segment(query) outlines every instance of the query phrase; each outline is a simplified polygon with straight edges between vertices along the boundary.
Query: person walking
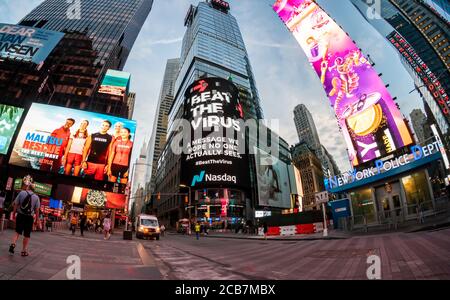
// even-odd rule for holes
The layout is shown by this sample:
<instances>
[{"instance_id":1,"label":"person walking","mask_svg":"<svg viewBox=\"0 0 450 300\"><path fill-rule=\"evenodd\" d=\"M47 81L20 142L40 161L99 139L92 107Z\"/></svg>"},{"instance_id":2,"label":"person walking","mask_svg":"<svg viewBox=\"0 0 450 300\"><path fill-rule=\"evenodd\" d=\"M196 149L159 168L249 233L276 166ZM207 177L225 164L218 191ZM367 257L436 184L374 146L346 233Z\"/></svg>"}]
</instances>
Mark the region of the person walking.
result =
<instances>
[{"instance_id":1,"label":"person walking","mask_svg":"<svg viewBox=\"0 0 450 300\"><path fill-rule=\"evenodd\" d=\"M39 217L40 199L34 192L35 185L31 176L27 176L22 180L23 189L17 196L14 202L14 206L12 214L12 219L16 221L15 233L12 239L12 242L9 248L9 253L14 255L14 250L19 236L23 234L23 242L21 256L29 256L28 247L33 224L39 221Z\"/></svg>"},{"instance_id":2,"label":"person walking","mask_svg":"<svg viewBox=\"0 0 450 300\"><path fill-rule=\"evenodd\" d=\"M105 240L109 240L110 236L111 224L110 214L109 214L104 218L103 223L104 238Z\"/></svg>"},{"instance_id":3,"label":"person walking","mask_svg":"<svg viewBox=\"0 0 450 300\"><path fill-rule=\"evenodd\" d=\"M84 230L86 227L87 218L86 214L82 213L81 212L80 219L80 228L81 236L84 236Z\"/></svg>"},{"instance_id":4,"label":"person walking","mask_svg":"<svg viewBox=\"0 0 450 300\"><path fill-rule=\"evenodd\" d=\"M199 240L201 227L199 223L197 222L195 225L195 227L196 239Z\"/></svg>"},{"instance_id":5,"label":"person walking","mask_svg":"<svg viewBox=\"0 0 450 300\"><path fill-rule=\"evenodd\" d=\"M74 212L71 217L70 222L71 225L70 226L71 232L72 230L72 235L75 235L77 224L78 226L78 218L76 213Z\"/></svg>"},{"instance_id":6,"label":"person walking","mask_svg":"<svg viewBox=\"0 0 450 300\"><path fill-rule=\"evenodd\" d=\"M163 223L160 228L161 236L164 236L165 234L165 227Z\"/></svg>"}]
</instances>

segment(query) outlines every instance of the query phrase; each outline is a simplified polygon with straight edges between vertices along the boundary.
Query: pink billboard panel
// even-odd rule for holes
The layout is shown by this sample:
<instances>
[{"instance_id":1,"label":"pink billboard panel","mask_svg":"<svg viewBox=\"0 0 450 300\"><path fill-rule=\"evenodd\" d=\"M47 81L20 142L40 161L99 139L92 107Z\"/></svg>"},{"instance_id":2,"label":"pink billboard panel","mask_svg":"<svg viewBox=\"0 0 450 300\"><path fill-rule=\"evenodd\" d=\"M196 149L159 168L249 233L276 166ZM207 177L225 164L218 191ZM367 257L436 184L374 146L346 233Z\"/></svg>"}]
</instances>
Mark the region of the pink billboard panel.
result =
<instances>
[{"instance_id":1,"label":"pink billboard panel","mask_svg":"<svg viewBox=\"0 0 450 300\"><path fill-rule=\"evenodd\" d=\"M399 109L376 71L347 33L325 12L312 0L277 0L273 8L300 44L321 81L328 96L345 138L348 149L350 160L353 166L370 161L413 143L412 135Z\"/></svg>"}]
</instances>

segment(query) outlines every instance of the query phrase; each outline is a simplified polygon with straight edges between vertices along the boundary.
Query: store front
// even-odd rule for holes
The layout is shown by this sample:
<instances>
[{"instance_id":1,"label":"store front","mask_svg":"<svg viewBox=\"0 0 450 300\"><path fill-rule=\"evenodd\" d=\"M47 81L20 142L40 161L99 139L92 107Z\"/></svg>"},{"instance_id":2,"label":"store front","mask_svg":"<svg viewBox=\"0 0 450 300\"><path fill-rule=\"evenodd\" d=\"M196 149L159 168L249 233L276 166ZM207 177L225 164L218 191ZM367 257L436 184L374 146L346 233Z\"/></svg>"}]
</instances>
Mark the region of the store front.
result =
<instances>
[{"instance_id":1,"label":"store front","mask_svg":"<svg viewBox=\"0 0 450 300\"><path fill-rule=\"evenodd\" d=\"M417 218L419 213L427 215L433 212L435 205L431 186L428 180L429 176L428 170L424 169L398 178L392 178L389 182L376 184L355 190L349 192L352 213L355 225L383 223L389 221L405 221Z\"/></svg>"},{"instance_id":2,"label":"store front","mask_svg":"<svg viewBox=\"0 0 450 300\"><path fill-rule=\"evenodd\" d=\"M198 190L195 193L194 215L196 220L206 225L211 229L229 229L240 223L245 222L246 209L245 202L245 194L243 191L232 189L223 189L212 188L208 189Z\"/></svg>"},{"instance_id":3,"label":"store front","mask_svg":"<svg viewBox=\"0 0 450 300\"><path fill-rule=\"evenodd\" d=\"M325 180L325 184L329 193L346 193L351 202L352 221L354 225L389 224L396 224L416 219L422 221L423 218L435 213L444 202L448 201L449 196L445 191L446 187L442 178L446 177L447 172L443 158L440 144L436 142L425 146L413 146L410 154L405 154L375 161L372 166L364 169L359 169Z\"/></svg>"}]
</instances>

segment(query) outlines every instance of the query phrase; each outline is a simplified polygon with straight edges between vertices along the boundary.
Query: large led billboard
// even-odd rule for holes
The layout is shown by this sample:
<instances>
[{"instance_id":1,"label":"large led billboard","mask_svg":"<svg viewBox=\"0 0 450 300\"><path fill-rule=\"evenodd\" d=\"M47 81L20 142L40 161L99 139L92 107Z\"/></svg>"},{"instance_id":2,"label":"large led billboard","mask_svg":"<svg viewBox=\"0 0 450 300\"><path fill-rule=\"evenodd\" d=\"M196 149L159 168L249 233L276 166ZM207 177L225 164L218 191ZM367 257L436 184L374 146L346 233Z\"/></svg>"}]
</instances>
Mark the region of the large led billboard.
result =
<instances>
[{"instance_id":1,"label":"large led billboard","mask_svg":"<svg viewBox=\"0 0 450 300\"><path fill-rule=\"evenodd\" d=\"M90 189L79 187L60 184L55 191L55 197L64 201L69 202L76 204L80 204L85 205L92 207L98 208L115 209L124 209L126 205L126 195Z\"/></svg>"},{"instance_id":2,"label":"large led billboard","mask_svg":"<svg viewBox=\"0 0 450 300\"><path fill-rule=\"evenodd\" d=\"M135 136L136 122L131 120L91 112L34 103L29 110L19 133L10 158L10 164L22 167L65 175L126 184L128 180L130 160Z\"/></svg>"},{"instance_id":3,"label":"large led billboard","mask_svg":"<svg viewBox=\"0 0 450 300\"><path fill-rule=\"evenodd\" d=\"M17 60L39 64L45 60L64 36L64 33L36 28L0 23L0 58L7 59Z\"/></svg>"},{"instance_id":4,"label":"large led billboard","mask_svg":"<svg viewBox=\"0 0 450 300\"><path fill-rule=\"evenodd\" d=\"M291 185L289 173L289 168L287 164L266 152L258 148L254 147L256 172L259 198L259 205L264 206L291 209Z\"/></svg>"},{"instance_id":5,"label":"large led billboard","mask_svg":"<svg viewBox=\"0 0 450 300\"><path fill-rule=\"evenodd\" d=\"M184 146L181 175L183 184L196 188L217 187L249 187L249 167L247 155L241 149L245 134L243 126L239 120L244 117L237 87L230 81L220 78L206 78L194 82L187 90L185 94L184 117L190 124L191 137Z\"/></svg>"},{"instance_id":6,"label":"large led billboard","mask_svg":"<svg viewBox=\"0 0 450 300\"><path fill-rule=\"evenodd\" d=\"M339 125L343 132L348 149L350 161L355 166L388 154L413 143L410 131L401 113L375 69L348 35L313 0L277 0L273 8L295 37L304 51L322 83L337 117Z\"/></svg>"},{"instance_id":7,"label":"large led billboard","mask_svg":"<svg viewBox=\"0 0 450 300\"><path fill-rule=\"evenodd\" d=\"M100 87L99 92L100 93L115 95L120 96L124 96L128 94L130 82L131 74L126 72L119 71L113 70L108 70L104 78Z\"/></svg>"},{"instance_id":8,"label":"large led billboard","mask_svg":"<svg viewBox=\"0 0 450 300\"><path fill-rule=\"evenodd\" d=\"M18 125L20 121L24 110L21 108L11 106L2 104L0 104L0 154L6 155L9 149L10 144L13 137L16 131Z\"/></svg>"}]
</instances>

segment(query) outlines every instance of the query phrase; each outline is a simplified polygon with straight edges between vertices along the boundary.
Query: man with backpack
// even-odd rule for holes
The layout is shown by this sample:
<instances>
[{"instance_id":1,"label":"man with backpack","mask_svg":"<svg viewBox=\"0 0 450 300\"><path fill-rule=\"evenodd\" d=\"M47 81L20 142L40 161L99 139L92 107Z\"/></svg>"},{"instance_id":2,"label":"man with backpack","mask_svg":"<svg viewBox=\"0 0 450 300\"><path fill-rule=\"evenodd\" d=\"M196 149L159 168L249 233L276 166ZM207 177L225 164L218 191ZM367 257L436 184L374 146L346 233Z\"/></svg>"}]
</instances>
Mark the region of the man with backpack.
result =
<instances>
[{"instance_id":1,"label":"man with backpack","mask_svg":"<svg viewBox=\"0 0 450 300\"><path fill-rule=\"evenodd\" d=\"M34 186L33 179L28 175L23 180L23 189L17 196L14 202L14 206L11 219L16 221L16 227L12 242L9 248L9 252L13 255L19 235L24 235L21 256L28 256L28 246L31 232L33 226L33 222L37 223L39 219L40 198L34 193ZM17 217L15 216L17 211Z\"/></svg>"}]
</instances>

